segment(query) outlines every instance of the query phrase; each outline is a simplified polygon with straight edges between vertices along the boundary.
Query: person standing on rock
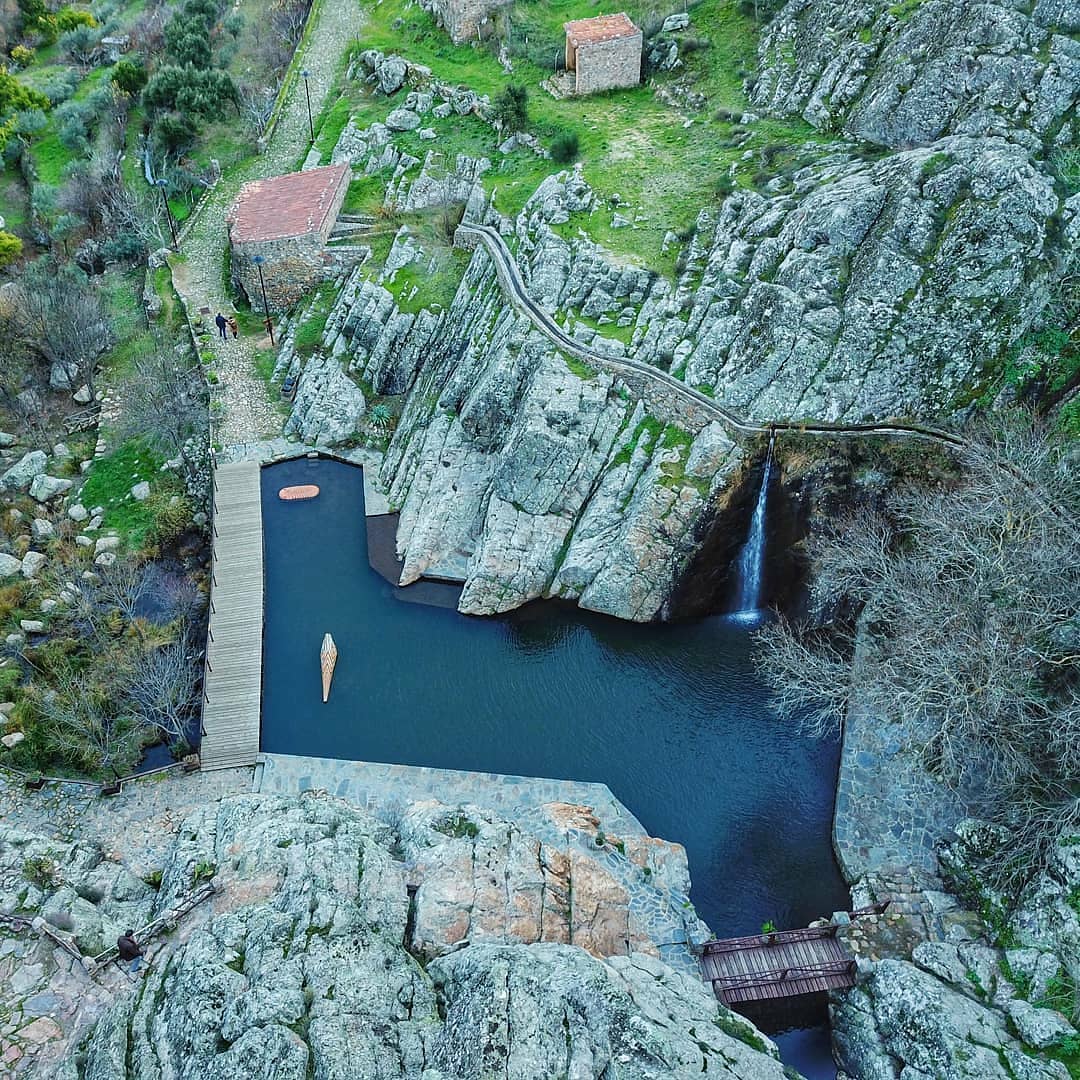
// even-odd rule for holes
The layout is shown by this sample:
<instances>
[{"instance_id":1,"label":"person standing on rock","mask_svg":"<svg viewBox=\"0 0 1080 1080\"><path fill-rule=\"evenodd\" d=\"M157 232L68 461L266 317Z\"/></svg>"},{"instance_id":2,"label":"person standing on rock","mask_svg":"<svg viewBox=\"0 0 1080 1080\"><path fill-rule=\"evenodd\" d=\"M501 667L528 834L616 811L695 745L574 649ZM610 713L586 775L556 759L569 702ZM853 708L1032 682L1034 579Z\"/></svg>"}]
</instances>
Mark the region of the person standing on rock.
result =
<instances>
[{"instance_id":1,"label":"person standing on rock","mask_svg":"<svg viewBox=\"0 0 1080 1080\"><path fill-rule=\"evenodd\" d=\"M227 321L223 314L219 311L216 316L215 321L218 330L222 340L227 340Z\"/></svg>"},{"instance_id":2,"label":"person standing on rock","mask_svg":"<svg viewBox=\"0 0 1080 1080\"><path fill-rule=\"evenodd\" d=\"M134 931L129 929L117 938L117 949L121 961L130 962L130 973L136 973L141 965L143 954L143 950L134 939Z\"/></svg>"},{"instance_id":3,"label":"person standing on rock","mask_svg":"<svg viewBox=\"0 0 1080 1080\"><path fill-rule=\"evenodd\" d=\"M234 340L238 338L238 322L234 314L228 318L227 323L229 329L232 333Z\"/></svg>"}]
</instances>

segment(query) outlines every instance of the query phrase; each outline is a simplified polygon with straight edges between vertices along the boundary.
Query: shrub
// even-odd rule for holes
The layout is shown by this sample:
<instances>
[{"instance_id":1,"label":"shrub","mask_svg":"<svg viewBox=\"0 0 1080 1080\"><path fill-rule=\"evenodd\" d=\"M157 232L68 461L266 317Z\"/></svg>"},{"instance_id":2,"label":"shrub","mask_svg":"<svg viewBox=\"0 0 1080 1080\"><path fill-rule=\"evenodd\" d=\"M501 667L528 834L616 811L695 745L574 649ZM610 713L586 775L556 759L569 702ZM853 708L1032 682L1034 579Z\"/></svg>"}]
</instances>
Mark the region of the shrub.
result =
<instances>
[{"instance_id":1,"label":"shrub","mask_svg":"<svg viewBox=\"0 0 1080 1080\"><path fill-rule=\"evenodd\" d=\"M569 130L560 133L554 140L551 147L552 159L559 163L564 164L574 161L578 155L579 149L579 138L576 132Z\"/></svg>"},{"instance_id":2,"label":"shrub","mask_svg":"<svg viewBox=\"0 0 1080 1080\"><path fill-rule=\"evenodd\" d=\"M86 25L78 25L73 29L61 35L59 41L60 50L79 64L89 64L92 54L99 44L103 35L102 31Z\"/></svg>"},{"instance_id":3,"label":"shrub","mask_svg":"<svg viewBox=\"0 0 1080 1080\"><path fill-rule=\"evenodd\" d=\"M236 100L236 89L229 76L225 71L203 70L190 66L165 65L160 68L148 82L142 93L142 103L149 111L156 112L175 110L193 117L216 115L222 102Z\"/></svg>"},{"instance_id":4,"label":"shrub","mask_svg":"<svg viewBox=\"0 0 1080 1080\"><path fill-rule=\"evenodd\" d=\"M8 266L21 256L23 248L22 241L16 236L6 231L0 231L0 268Z\"/></svg>"},{"instance_id":5,"label":"shrub","mask_svg":"<svg viewBox=\"0 0 1080 1080\"><path fill-rule=\"evenodd\" d=\"M69 68L51 71L39 81L39 88L46 101L45 108L61 104L72 96L78 84L77 74Z\"/></svg>"},{"instance_id":6,"label":"shrub","mask_svg":"<svg viewBox=\"0 0 1080 1080\"><path fill-rule=\"evenodd\" d=\"M135 233L123 233L103 243L101 251L103 259L107 262L116 262L133 263L141 260L146 254L146 246L142 239Z\"/></svg>"},{"instance_id":7,"label":"shrub","mask_svg":"<svg viewBox=\"0 0 1080 1080\"><path fill-rule=\"evenodd\" d=\"M47 118L42 110L36 108L20 110L14 115L14 129L16 133L24 137L31 137L44 129L48 122Z\"/></svg>"},{"instance_id":8,"label":"shrub","mask_svg":"<svg viewBox=\"0 0 1080 1080\"><path fill-rule=\"evenodd\" d=\"M718 198L723 198L731 194L735 188L735 183L732 177L727 173L721 173L717 177L714 183L714 192Z\"/></svg>"},{"instance_id":9,"label":"shrub","mask_svg":"<svg viewBox=\"0 0 1080 1080\"><path fill-rule=\"evenodd\" d=\"M76 10L69 7L59 10L54 17L56 29L61 33L72 31L80 27L94 28L98 27L98 22L90 12L82 10Z\"/></svg>"},{"instance_id":10,"label":"shrub","mask_svg":"<svg viewBox=\"0 0 1080 1080\"><path fill-rule=\"evenodd\" d=\"M151 496L146 502L153 515L153 520L147 535L147 542L157 546L166 546L182 535L190 523L192 512L191 504L186 498L159 493Z\"/></svg>"},{"instance_id":11,"label":"shrub","mask_svg":"<svg viewBox=\"0 0 1080 1080\"><path fill-rule=\"evenodd\" d=\"M501 132L514 132L523 131L528 123L528 110L527 105L528 93L526 87L521 84L511 83L496 97L494 105L494 118Z\"/></svg>"},{"instance_id":12,"label":"shrub","mask_svg":"<svg viewBox=\"0 0 1080 1080\"><path fill-rule=\"evenodd\" d=\"M47 890L55 888L58 882L58 869L54 860L44 854L25 858L22 868L23 877L42 890Z\"/></svg>"},{"instance_id":13,"label":"shrub","mask_svg":"<svg viewBox=\"0 0 1080 1080\"><path fill-rule=\"evenodd\" d=\"M118 62L114 67L111 75L111 79L118 89L127 94L134 96L141 92L148 80L148 76L144 67L128 59L124 59Z\"/></svg>"},{"instance_id":14,"label":"shrub","mask_svg":"<svg viewBox=\"0 0 1080 1080\"><path fill-rule=\"evenodd\" d=\"M190 145L194 140L197 134L197 129L193 121L186 116L174 114L168 114L159 118L155 124L153 133L155 142L159 148L168 151L180 151Z\"/></svg>"},{"instance_id":15,"label":"shrub","mask_svg":"<svg viewBox=\"0 0 1080 1080\"><path fill-rule=\"evenodd\" d=\"M35 55L35 50L20 44L14 47L11 51L11 58L14 63L23 69L33 62Z\"/></svg>"},{"instance_id":16,"label":"shrub","mask_svg":"<svg viewBox=\"0 0 1080 1080\"><path fill-rule=\"evenodd\" d=\"M208 881L213 878L217 870L216 864L208 861L201 861L194 867L192 879L193 886L197 885L201 882Z\"/></svg>"}]
</instances>

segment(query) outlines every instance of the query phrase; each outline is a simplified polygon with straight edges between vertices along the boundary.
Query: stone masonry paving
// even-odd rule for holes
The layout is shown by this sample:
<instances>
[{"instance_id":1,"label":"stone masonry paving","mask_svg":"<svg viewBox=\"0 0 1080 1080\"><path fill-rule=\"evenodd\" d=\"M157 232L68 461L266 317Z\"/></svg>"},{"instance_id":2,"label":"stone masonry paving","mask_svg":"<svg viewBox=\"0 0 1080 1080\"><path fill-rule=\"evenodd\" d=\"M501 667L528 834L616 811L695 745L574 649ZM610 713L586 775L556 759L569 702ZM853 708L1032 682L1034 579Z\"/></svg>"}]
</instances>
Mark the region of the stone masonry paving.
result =
<instances>
[{"instance_id":1,"label":"stone masonry paving","mask_svg":"<svg viewBox=\"0 0 1080 1080\"><path fill-rule=\"evenodd\" d=\"M172 278L191 318L197 318L202 308L208 308L210 326L215 313L230 307L222 292L222 266L227 243L225 219L243 182L295 170L308 152L310 141L303 80L295 80L265 151L222 178L208 195L181 244L182 261L176 261ZM273 437L281 433L282 417L255 369L255 355L265 340L245 337L223 341L215 334L213 342L225 411L219 440L225 446ZM363 20L357 0L325 0L312 26L302 61L311 74L308 79L313 112L317 113L331 87L340 57L349 42L354 41Z\"/></svg>"},{"instance_id":2,"label":"stone masonry paving","mask_svg":"<svg viewBox=\"0 0 1080 1080\"><path fill-rule=\"evenodd\" d=\"M518 824L521 829L554 846L574 845L594 859L628 891L630 911L642 921L666 964L699 978L700 968L691 946L707 939L707 928L699 921L688 896L643 880L640 868L617 849L617 839L648 836L642 826L605 784L299 756L266 754L255 772L254 789L265 793L286 794L319 789L376 813L385 808L431 799L451 806L472 805L486 809ZM612 842L598 849L593 835L559 828L542 808L549 803L588 806L598 820L605 837Z\"/></svg>"},{"instance_id":3,"label":"stone masonry paving","mask_svg":"<svg viewBox=\"0 0 1080 1080\"><path fill-rule=\"evenodd\" d=\"M884 723L853 708L845 723L833 834L834 847L843 872L850 882L894 866L909 866L931 874L937 869L935 846L965 814L961 802L927 772L916 750L904 744L900 727L893 723Z\"/></svg>"}]
</instances>

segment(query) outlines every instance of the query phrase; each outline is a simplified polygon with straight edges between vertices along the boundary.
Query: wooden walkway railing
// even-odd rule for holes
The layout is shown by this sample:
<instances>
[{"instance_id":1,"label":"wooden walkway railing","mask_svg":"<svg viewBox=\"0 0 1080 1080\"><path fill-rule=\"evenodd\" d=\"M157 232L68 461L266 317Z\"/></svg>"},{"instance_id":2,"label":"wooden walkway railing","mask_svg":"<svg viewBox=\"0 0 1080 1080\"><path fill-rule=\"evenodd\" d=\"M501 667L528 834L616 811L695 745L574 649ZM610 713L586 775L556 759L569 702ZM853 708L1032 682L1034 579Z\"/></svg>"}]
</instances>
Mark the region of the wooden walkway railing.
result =
<instances>
[{"instance_id":1,"label":"wooden walkway railing","mask_svg":"<svg viewBox=\"0 0 1080 1080\"><path fill-rule=\"evenodd\" d=\"M213 475L212 574L202 716L201 764L205 770L254 765L259 752L261 705L261 676L264 587L260 468L257 462L242 462L217 466Z\"/></svg>"},{"instance_id":2,"label":"wooden walkway railing","mask_svg":"<svg viewBox=\"0 0 1080 1080\"><path fill-rule=\"evenodd\" d=\"M712 985L717 996L727 1005L786 998L854 986L856 979L856 961L838 937L839 924L831 924L707 942L702 948L701 961L703 975ZM889 906L887 902L850 912L849 917L881 913Z\"/></svg>"}]
</instances>

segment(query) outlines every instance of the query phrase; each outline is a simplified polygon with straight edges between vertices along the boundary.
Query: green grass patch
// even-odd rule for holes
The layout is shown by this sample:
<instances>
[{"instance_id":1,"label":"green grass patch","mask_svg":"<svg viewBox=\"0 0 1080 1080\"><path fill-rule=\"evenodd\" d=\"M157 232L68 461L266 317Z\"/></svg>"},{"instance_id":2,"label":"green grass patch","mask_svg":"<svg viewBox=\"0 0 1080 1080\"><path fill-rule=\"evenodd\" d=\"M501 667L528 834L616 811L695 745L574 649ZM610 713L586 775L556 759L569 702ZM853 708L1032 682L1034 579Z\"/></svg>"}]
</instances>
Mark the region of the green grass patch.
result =
<instances>
[{"instance_id":1,"label":"green grass patch","mask_svg":"<svg viewBox=\"0 0 1080 1080\"><path fill-rule=\"evenodd\" d=\"M593 380L596 376L596 371L588 364L574 356L563 353L563 358L566 365L570 372L579 378L585 380Z\"/></svg>"},{"instance_id":2,"label":"green grass patch","mask_svg":"<svg viewBox=\"0 0 1080 1080\"><path fill-rule=\"evenodd\" d=\"M396 271L393 281L386 281L382 284L393 294L400 310L407 313L415 314L424 309L447 308L452 302L470 257L468 252L444 246L435 246L425 242L423 261L410 263ZM433 270L428 267L433 260L435 265Z\"/></svg>"},{"instance_id":3,"label":"green grass patch","mask_svg":"<svg viewBox=\"0 0 1080 1080\"><path fill-rule=\"evenodd\" d=\"M708 47L688 54L680 79L688 78L708 99L708 110L690 118L659 101L651 85L575 99L554 100L540 85L550 74L555 50L563 46L562 21L597 13L589 0L558 0L554 4L519 6L511 12L511 53L515 55L513 76L506 75L488 48L478 43L455 46L425 11L405 0L385 0L369 8L361 45L400 53L431 67L436 76L494 96L511 80L527 86L530 129L548 146L559 132L573 130L579 137L579 157L587 180L600 197L593 213L575 217L570 232L580 229L626 262L671 272L660 248L667 231L683 232L692 226L701 208L717 203L717 179L733 164L750 175L760 167L741 162L744 151L772 144L777 168L816 153L831 140L800 121L760 121L754 125L747 145L732 145L732 125L708 115L719 107L736 114L748 106L741 84L754 67L757 35L752 19L740 12L736 0L705 0L692 9L693 35L708 39ZM482 181L501 212L515 215L543 177L563 167L525 153L502 157L494 152L495 132L473 117L454 118L447 125L432 121L440 137L434 145L445 154L483 152L495 165ZM634 228L612 230L610 196L617 193L640 219ZM360 125L383 118L390 103L372 101L360 114ZM641 22L654 15L652 8L633 3L625 10Z\"/></svg>"},{"instance_id":4,"label":"green grass patch","mask_svg":"<svg viewBox=\"0 0 1080 1080\"><path fill-rule=\"evenodd\" d=\"M343 213L375 215L383 205L386 182L386 177L377 175L359 177L350 182L342 208Z\"/></svg>"},{"instance_id":5,"label":"green grass patch","mask_svg":"<svg viewBox=\"0 0 1080 1080\"><path fill-rule=\"evenodd\" d=\"M130 494L131 486L148 480L153 495L182 494L180 483L170 474L161 472L162 458L140 440L129 440L112 452L94 461L80 495L83 504L89 508L101 506L104 512L103 521L104 528L115 529L130 550L141 550L154 530L159 508L155 500L137 501Z\"/></svg>"},{"instance_id":6,"label":"green grass patch","mask_svg":"<svg viewBox=\"0 0 1080 1080\"><path fill-rule=\"evenodd\" d=\"M321 342L327 319L333 307L337 294L336 286L332 282L321 285L314 298L306 310L303 319L296 332L294 344L297 353L306 358L311 356L317 349Z\"/></svg>"},{"instance_id":7,"label":"green grass patch","mask_svg":"<svg viewBox=\"0 0 1080 1080\"><path fill-rule=\"evenodd\" d=\"M348 123L351 113L351 100L345 95L338 97L320 118L316 131L315 147L320 151L320 164L329 164L332 153L342 132Z\"/></svg>"}]
</instances>

